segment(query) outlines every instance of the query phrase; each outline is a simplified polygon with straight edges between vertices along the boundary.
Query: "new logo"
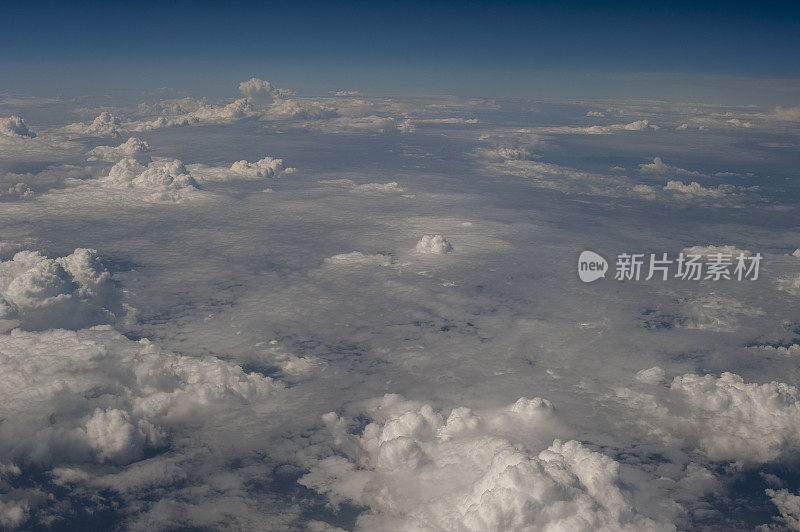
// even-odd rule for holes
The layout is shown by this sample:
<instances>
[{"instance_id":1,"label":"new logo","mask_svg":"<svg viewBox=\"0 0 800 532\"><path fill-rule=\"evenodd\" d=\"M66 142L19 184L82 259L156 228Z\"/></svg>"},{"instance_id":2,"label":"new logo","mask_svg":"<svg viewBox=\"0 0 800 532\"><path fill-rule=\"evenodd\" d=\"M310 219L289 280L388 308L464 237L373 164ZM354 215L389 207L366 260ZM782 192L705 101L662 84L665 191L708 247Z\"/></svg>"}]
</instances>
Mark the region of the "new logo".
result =
<instances>
[{"instance_id":1,"label":"new logo","mask_svg":"<svg viewBox=\"0 0 800 532\"><path fill-rule=\"evenodd\" d=\"M578 260L578 273L582 282L589 283L601 278L605 277L605 274L608 269L608 263L602 256L592 251L587 250L581 253Z\"/></svg>"}]
</instances>

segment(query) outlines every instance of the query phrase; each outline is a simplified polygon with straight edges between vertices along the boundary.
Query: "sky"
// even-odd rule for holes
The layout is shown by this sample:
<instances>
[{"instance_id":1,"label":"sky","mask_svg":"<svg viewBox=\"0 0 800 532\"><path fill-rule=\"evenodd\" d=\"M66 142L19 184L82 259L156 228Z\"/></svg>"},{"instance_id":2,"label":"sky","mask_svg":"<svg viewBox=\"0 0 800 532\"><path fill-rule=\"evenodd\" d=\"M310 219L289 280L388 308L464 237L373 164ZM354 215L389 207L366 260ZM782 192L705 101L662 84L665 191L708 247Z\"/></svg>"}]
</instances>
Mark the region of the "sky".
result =
<instances>
[{"instance_id":1,"label":"sky","mask_svg":"<svg viewBox=\"0 0 800 532\"><path fill-rule=\"evenodd\" d=\"M0 484L0 530L48 530L552 531L800 530L800 100L794 8L774 5L515 4L202 4L89 3L9 6L0 21Z\"/></svg>"},{"instance_id":2,"label":"sky","mask_svg":"<svg viewBox=\"0 0 800 532\"><path fill-rule=\"evenodd\" d=\"M203 2L15 3L5 6L0 35L0 60L6 89L34 87L41 92L84 92L90 87L143 90L164 86L221 96L234 81L257 75L310 92L325 92L348 83L361 91L400 94L450 93L453 86L463 95L535 97L596 97L598 92L643 98L656 92L663 98L693 101L708 95L709 75L718 77L711 82L718 92L742 83L741 78L779 78L796 92L800 44L797 7L794 3L710 2L342 2L227 2L224 8ZM739 99L761 100L781 98L779 81L769 91L737 90ZM685 83L666 83L646 78L661 73L685 75Z\"/></svg>"}]
</instances>

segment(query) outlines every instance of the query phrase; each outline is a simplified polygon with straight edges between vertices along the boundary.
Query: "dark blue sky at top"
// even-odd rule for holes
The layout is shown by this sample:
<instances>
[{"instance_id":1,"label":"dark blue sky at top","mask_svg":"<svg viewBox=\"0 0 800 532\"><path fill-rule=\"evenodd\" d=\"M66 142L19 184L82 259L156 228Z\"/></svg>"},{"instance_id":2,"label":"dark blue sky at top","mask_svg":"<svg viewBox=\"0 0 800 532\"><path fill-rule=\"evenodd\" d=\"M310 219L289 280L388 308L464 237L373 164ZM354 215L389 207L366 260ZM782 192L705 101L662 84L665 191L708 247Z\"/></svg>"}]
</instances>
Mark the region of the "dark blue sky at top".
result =
<instances>
[{"instance_id":1,"label":"dark blue sky at top","mask_svg":"<svg viewBox=\"0 0 800 532\"><path fill-rule=\"evenodd\" d=\"M0 9L0 91L47 93L77 91L139 89L167 86L180 90L199 90L211 94L229 94L235 81L254 75L309 92L346 88L398 94L436 92L496 95L593 96L607 97L637 81L646 93L646 86L703 86L703 79L717 79L709 84L720 87L719 77L732 78L756 94L758 87L739 78L783 78L789 91L797 94L793 79L800 77L800 36L797 4L717 2L713 3L574 2L112 2L5 2Z\"/></svg>"}]
</instances>

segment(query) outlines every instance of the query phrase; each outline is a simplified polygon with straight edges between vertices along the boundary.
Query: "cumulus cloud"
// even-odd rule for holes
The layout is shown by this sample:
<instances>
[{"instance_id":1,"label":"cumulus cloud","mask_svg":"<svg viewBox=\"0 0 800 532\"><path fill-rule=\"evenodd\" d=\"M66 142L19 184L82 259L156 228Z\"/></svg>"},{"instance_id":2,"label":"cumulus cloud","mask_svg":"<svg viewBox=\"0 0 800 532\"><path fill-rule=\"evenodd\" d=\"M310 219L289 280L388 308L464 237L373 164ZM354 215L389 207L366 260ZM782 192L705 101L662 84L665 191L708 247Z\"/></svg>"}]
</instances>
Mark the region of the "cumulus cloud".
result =
<instances>
[{"instance_id":1,"label":"cumulus cloud","mask_svg":"<svg viewBox=\"0 0 800 532\"><path fill-rule=\"evenodd\" d=\"M252 405L261 405L283 388L279 383L257 373L245 373L240 366L209 356L183 356L164 351L147 340L131 341L105 326L76 331L14 332L0 336L0 371L5 375L0 385L0 410L4 419L0 427L0 454L22 474L42 472L56 484L20 493L16 502L4 497L3 520L21 525L44 501L56 502L69 512L69 494L82 496L107 511L105 497L96 495L114 493L116 511L133 513L150 523L150 529L205 521L191 508L241 500L241 490L234 498L237 476L223 471L210 455L191 468L184 462L202 448L202 428L207 424L227 432L254 415ZM247 512L242 509L233 519L225 511L205 520L207 526L248 522ZM180 481L202 473L212 476L206 480L190 480L191 485L217 485L213 493L190 489L182 495ZM167 503L183 516L174 522L156 508ZM46 523L51 510L45 506L36 521ZM242 458L227 451L222 453L230 459ZM225 482L214 481L214 474L227 478ZM156 500L149 499L154 489L160 494ZM186 441L201 447L194 450Z\"/></svg>"},{"instance_id":2,"label":"cumulus cloud","mask_svg":"<svg viewBox=\"0 0 800 532\"><path fill-rule=\"evenodd\" d=\"M118 117L113 115L109 112L103 110L92 122L86 123L77 122L64 127L66 131L75 135L84 136L107 137L105 136L118 137L121 135L122 127L122 120Z\"/></svg>"},{"instance_id":3,"label":"cumulus cloud","mask_svg":"<svg viewBox=\"0 0 800 532\"><path fill-rule=\"evenodd\" d=\"M640 394L627 389L621 389L618 395L647 415L641 420L653 435L660 437L669 445L671 438L677 438L686 445L700 450L710 459L744 463L769 462L800 450L800 393L795 386L775 381L762 384L745 382L741 376L725 371L721 376L689 374L675 377L664 393Z\"/></svg>"},{"instance_id":4,"label":"cumulus cloud","mask_svg":"<svg viewBox=\"0 0 800 532\"><path fill-rule=\"evenodd\" d=\"M89 161L100 160L114 162L126 157L139 158L146 157L146 155L151 149L148 143L136 137L132 137L118 146L114 147L108 146L98 146L87 152Z\"/></svg>"},{"instance_id":5,"label":"cumulus cloud","mask_svg":"<svg viewBox=\"0 0 800 532\"><path fill-rule=\"evenodd\" d=\"M11 116L4 118L0 118L0 135L22 138L35 138L36 134L30 130L24 119L18 116Z\"/></svg>"},{"instance_id":6,"label":"cumulus cloud","mask_svg":"<svg viewBox=\"0 0 800 532\"><path fill-rule=\"evenodd\" d=\"M276 178L293 173L296 169L285 167L282 159L267 156L252 163L245 160L235 161L230 167L216 166L209 166L198 164L189 166L189 171L201 181L206 182L252 181L268 178Z\"/></svg>"},{"instance_id":7,"label":"cumulus cloud","mask_svg":"<svg viewBox=\"0 0 800 532\"><path fill-rule=\"evenodd\" d=\"M123 188L129 188L148 195L155 200L179 201L187 196L192 191L200 187L180 160L159 160L150 162L145 166L132 157L125 157L113 166L106 177L99 180L104 186Z\"/></svg>"},{"instance_id":8,"label":"cumulus cloud","mask_svg":"<svg viewBox=\"0 0 800 532\"><path fill-rule=\"evenodd\" d=\"M453 251L453 246L447 241L443 235L436 234L434 235L424 235L416 245L415 250L417 253L424 254L432 254L439 255L449 253Z\"/></svg>"},{"instance_id":9,"label":"cumulus cloud","mask_svg":"<svg viewBox=\"0 0 800 532\"><path fill-rule=\"evenodd\" d=\"M239 83L239 90L249 101L262 106L259 115L262 120L289 119L317 119L334 117L338 115L336 108L313 101L306 101L301 103L294 99L287 97L291 91L277 88L269 82L255 77Z\"/></svg>"},{"instance_id":10,"label":"cumulus cloud","mask_svg":"<svg viewBox=\"0 0 800 532\"><path fill-rule=\"evenodd\" d=\"M295 169L289 168L285 168L283 164L283 160L270 157L265 157L253 163L243 160L237 161L231 165L231 171L242 176L252 178L269 178L276 177L284 173L290 173Z\"/></svg>"},{"instance_id":11,"label":"cumulus cloud","mask_svg":"<svg viewBox=\"0 0 800 532\"><path fill-rule=\"evenodd\" d=\"M38 252L24 251L16 253L11 261L0 262L0 320L30 330L40 330L50 328L74 329L100 323L112 323L121 313L122 307L110 274L103 265L96 251L82 248L69 255L51 260Z\"/></svg>"},{"instance_id":12,"label":"cumulus cloud","mask_svg":"<svg viewBox=\"0 0 800 532\"><path fill-rule=\"evenodd\" d=\"M0 351L0 527L162 529L542 529L651 529L674 520L680 529L745 528L770 508L762 489L791 490L798 445L793 376L798 351L796 258L782 254L798 248L791 183L792 152L764 145L791 145L790 124L759 119L755 110L645 102L619 103L619 113L598 102L521 102L446 98L300 97L275 90L231 100L169 99L134 109L96 108L114 113L95 131L122 134L118 140L80 138L57 124L62 117L86 112L65 101L21 115L50 117L36 138L0 135L0 251L3 275ZM575 249L651 251L684 249L701 254L733 251L762 240L773 251L762 283L623 283L578 285L574 273ZM71 250L78 244L114 251L113 276L88 259L13 258L22 249ZM439 261L440 255L415 254L416 241L427 234L422 251L447 251L445 235L471 260ZM160 151L193 164L153 156L131 131L166 128L147 135ZM652 132L654 124L709 126L707 133ZM142 308L142 323L122 322L121 298ZM743 493L739 465L766 461L764 484L748 469ZM709 175L687 176L675 164L702 158ZM723 164L759 189L724 186ZM389 390L420 400L361 400ZM584 118L590 108L630 120ZM124 325L128 339L107 328L84 329L95 324ZM543 399L520 399L532 391L558 401L559 411ZM330 409L327 430L316 430L319 416ZM748 200L748 209L708 210L707 206L736 206ZM142 201L193 199L179 206ZM303 169L287 180L270 179L289 174L288 164ZM728 122L734 118L754 124L747 130ZM159 338L163 350L138 338ZM479 108L479 124L459 124L471 118ZM256 192L274 184L274 195Z\"/></svg>"},{"instance_id":13,"label":"cumulus cloud","mask_svg":"<svg viewBox=\"0 0 800 532\"><path fill-rule=\"evenodd\" d=\"M621 485L618 462L575 441L546 440L556 420L556 412L551 403L539 398L522 398L505 408L480 414L463 407L455 408L446 416L427 405L405 400L398 395L387 395L372 402L362 414L369 422L360 432L350 432L353 422L332 413L326 414L323 419L334 440L335 454L315 461L300 483L327 495L334 505L346 500L368 509L358 517L355 529L519 530L535 529L618 530L674 530L672 524L655 522L633 507L631 494ZM515 444L507 436L515 432L527 435L528 445Z\"/></svg>"},{"instance_id":14,"label":"cumulus cloud","mask_svg":"<svg viewBox=\"0 0 800 532\"><path fill-rule=\"evenodd\" d=\"M248 98L265 100L271 102L273 98L278 92L276 88L268 81L253 77L249 80L240 82L238 88L241 93Z\"/></svg>"},{"instance_id":15,"label":"cumulus cloud","mask_svg":"<svg viewBox=\"0 0 800 532\"><path fill-rule=\"evenodd\" d=\"M257 110L249 100L244 97L224 105L214 105L201 102L192 107L191 111L174 115L158 116L154 118L128 122L123 125L126 131L138 132L169 128L184 127L198 125L230 124L247 119L256 118L262 115L261 111Z\"/></svg>"},{"instance_id":16,"label":"cumulus cloud","mask_svg":"<svg viewBox=\"0 0 800 532\"><path fill-rule=\"evenodd\" d=\"M203 358L179 356L161 350L146 340L133 343L104 325L96 328L77 331L24 332L15 331L8 335L0 335L0 353L4 379L0 389L4 407L14 411L14 417L6 416L0 430L0 445L5 456L18 462L53 465L74 462L127 463L141 458L145 448L166 445L169 432L186 423L202 423L202 410L219 409L227 402L267 397L279 387L272 379L256 374L245 374L240 367L211 357ZM114 393L87 393L92 390L107 390Z\"/></svg>"},{"instance_id":17,"label":"cumulus cloud","mask_svg":"<svg viewBox=\"0 0 800 532\"><path fill-rule=\"evenodd\" d=\"M223 106L203 106L189 114L189 119L205 123L216 124L225 124L259 115L246 99L239 99Z\"/></svg>"},{"instance_id":18,"label":"cumulus cloud","mask_svg":"<svg viewBox=\"0 0 800 532\"><path fill-rule=\"evenodd\" d=\"M653 162L641 164L639 166L639 171L644 174L665 175L697 176L701 176L702 174L696 171L691 171L664 163L660 157L654 157Z\"/></svg>"}]
</instances>

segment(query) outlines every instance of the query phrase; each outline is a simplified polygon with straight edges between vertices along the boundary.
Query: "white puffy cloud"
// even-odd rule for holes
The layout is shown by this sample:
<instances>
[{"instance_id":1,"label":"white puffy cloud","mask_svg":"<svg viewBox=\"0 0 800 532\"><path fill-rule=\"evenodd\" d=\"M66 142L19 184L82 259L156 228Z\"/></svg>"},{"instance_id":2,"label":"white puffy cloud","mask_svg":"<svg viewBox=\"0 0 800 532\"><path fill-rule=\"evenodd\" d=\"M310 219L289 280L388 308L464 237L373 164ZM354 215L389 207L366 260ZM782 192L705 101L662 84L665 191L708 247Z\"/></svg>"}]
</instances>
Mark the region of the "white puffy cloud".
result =
<instances>
[{"instance_id":1,"label":"white puffy cloud","mask_svg":"<svg viewBox=\"0 0 800 532\"><path fill-rule=\"evenodd\" d=\"M231 171L242 176L252 178L271 178L276 177L284 173L290 173L295 169L289 168L285 168L283 164L283 160L267 156L255 162L251 163L245 160L241 160L236 162L231 165Z\"/></svg>"},{"instance_id":2,"label":"white puffy cloud","mask_svg":"<svg viewBox=\"0 0 800 532\"><path fill-rule=\"evenodd\" d=\"M346 500L369 509L356 520L356 530L385 530L675 530L670 523L657 522L643 515L632 505L632 495L621 486L618 462L575 441L545 440L557 422L555 408L547 400L521 398L508 407L480 414L463 407L454 408L446 417L426 404L408 401L396 395L387 395L371 404L361 415L370 421L359 434L348 431L353 422L332 412L322 417L334 440L334 455L314 461L300 483L327 495L334 505ZM523 434L528 444L515 443L509 439L510 434Z\"/></svg>"},{"instance_id":3,"label":"white puffy cloud","mask_svg":"<svg viewBox=\"0 0 800 532\"><path fill-rule=\"evenodd\" d=\"M416 245L414 250L418 253L425 254L435 254L437 255L449 253L453 251L453 247L450 242L446 240L444 236L439 234L433 235L424 235Z\"/></svg>"},{"instance_id":4,"label":"white puffy cloud","mask_svg":"<svg viewBox=\"0 0 800 532\"><path fill-rule=\"evenodd\" d=\"M249 80L240 82L238 88L241 93L248 98L258 99L272 101L272 99L278 92L276 88L268 81L253 77Z\"/></svg>"},{"instance_id":5,"label":"white puffy cloud","mask_svg":"<svg viewBox=\"0 0 800 532\"><path fill-rule=\"evenodd\" d=\"M65 127L65 130L70 133L81 136L91 136L104 137L106 136L117 137L121 135L122 127L122 120L116 116L107 111L103 111L89 123L84 123L80 122L71 124Z\"/></svg>"},{"instance_id":6,"label":"white puffy cloud","mask_svg":"<svg viewBox=\"0 0 800 532\"><path fill-rule=\"evenodd\" d=\"M643 394L622 388L617 394L639 410L640 422L647 427L650 433L663 439L664 443L671 444L671 439L676 438L685 445L702 451L709 459L744 463L769 462L797 452L800 448L800 393L796 387L789 384L774 381L762 384L746 382L738 375L724 371L721 376L689 374L675 377L667 389L654 394ZM650 385L658 382L646 380Z\"/></svg>"},{"instance_id":7,"label":"white puffy cloud","mask_svg":"<svg viewBox=\"0 0 800 532\"><path fill-rule=\"evenodd\" d=\"M213 105L201 102L193 106L191 111L174 115L158 116L154 118L128 122L122 125L126 131L138 132L169 128L184 127L198 125L231 124L246 119L260 117L263 113L256 109L248 99L241 98L224 105Z\"/></svg>"},{"instance_id":8,"label":"white puffy cloud","mask_svg":"<svg viewBox=\"0 0 800 532\"><path fill-rule=\"evenodd\" d=\"M192 175L202 182L220 182L261 180L267 178L276 178L293 173L296 169L285 167L282 159L268 156L252 163L245 160L235 161L230 167L218 166L210 166L199 164L189 165L188 169Z\"/></svg>"},{"instance_id":9,"label":"white puffy cloud","mask_svg":"<svg viewBox=\"0 0 800 532\"><path fill-rule=\"evenodd\" d=\"M136 137L132 137L118 146L114 147L110 146L98 146L94 148L87 153L90 161L97 160L109 161L114 162L126 157L140 158L145 157L151 149L148 143Z\"/></svg>"},{"instance_id":10,"label":"white puffy cloud","mask_svg":"<svg viewBox=\"0 0 800 532\"><path fill-rule=\"evenodd\" d=\"M641 164L639 166L639 171L644 174L667 175L696 176L701 176L702 174L696 171L691 171L664 163L660 157L654 157L653 162Z\"/></svg>"},{"instance_id":11,"label":"white puffy cloud","mask_svg":"<svg viewBox=\"0 0 800 532\"><path fill-rule=\"evenodd\" d=\"M189 119L195 119L200 122L214 124L225 124L252 117L259 115L249 103L246 99L238 99L228 104L223 106L203 106L189 114Z\"/></svg>"},{"instance_id":12,"label":"white puffy cloud","mask_svg":"<svg viewBox=\"0 0 800 532\"><path fill-rule=\"evenodd\" d=\"M135 110L118 108L120 140L67 139L58 121L79 112L71 101L19 114L45 123L35 139L0 135L0 191L34 189L35 199L0 203L3 259L24 248L71 250L77 245L113 250L120 294L141 309L142 323L125 322L126 335L158 338L168 351L151 357L143 345L102 329L78 330L76 342L49 332L19 342L19 355L11 348L13 335L4 333L0 370L14 377L16 394L0 397L0 417L10 434L0 450L0 527L81 527L85 519L114 519L122 529L275 529L336 526L366 529L480 527L509 518L495 529L541 525L648 529L641 513L659 523L677 515L679 529L742 528L753 523L750 508L764 509L763 485L740 492L740 469L711 459L791 459L762 468L783 477L768 486L794 492L792 417L777 400L770 426L758 399L744 396L742 406L723 409L713 393L689 400L688 384L670 386L674 374L730 371L759 387L772 381L792 382L798 339L794 296L776 287L799 292L795 257L780 255L798 247L791 176L791 123L774 123L768 130L744 107L710 122L706 133L695 118L721 108L677 109L657 102L621 104L630 120L584 119L587 109L605 110L602 102L539 102L406 98L307 98L277 94L272 100L168 100ZM719 242L745 247L759 241L773 251L762 283L575 283L575 249L658 251L705 243L702 254L727 248ZM74 314L87 322L121 323L115 306L79 293L92 283L63 267L70 283L42 273L30 292L48 304L62 295L95 302ZM658 153L671 163L703 159L703 178L639 173L636 166ZM288 388L270 395L223 393L226 370L242 379L281 378ZM439 263L440 255L413 255L415 240L434 231L449 236L460 259ZM390 391L421 400L384 415L358 409L357 401ZM133 129L164 128L145 137L160 151L187 162L166 161L125 142ZM619 518L581 476L597 472L599 491L620 493L631 512ZM346 419L341 446L313 426L328 409ZM39 327L25 324L8 302L2 329L57 327L57 319L42 319ZM730 169L760 189L717 188L727 177L719 169ZM558 401L558 414L543 401L522 401L515 407L496 408L532 391ZM352 491L355 504L335 513L319 493L339 501ZM428 415L422 403L435 404L419 435L401 424ZM363 428L370 421L388 438L375 447ZM670 128L686 122L696 132L652 131L653 122ZM620 383L631 387L630 402L610 400ZM479 108L480 124L447 125L455 116L472 117ZM140 201L150 197L194 200L181 206ZM575 126L639 120L614 130ZM288 180L269 180L288 171L283 162L303 169ZM715 433L740 444L727 446L700 436ZM144 407L162 399L170 403L165 414ZM66 385L38 400L30 390ZM116 182L105 177L112 163L133 158L115 169ZM214 368L179 374L178 368L207 364ZM748 201L748 209L706 209ZM397 131L417 123L419 134L399 135ZM750 129L734 128L733 117L754 124ZM334 108L339 117L325 118L316 109ZM315 492L294 485L303 474ZM647 204L637 196L637 185L655 201ZM151 379L137 376L154 359ZM558 129L522 128L527 121ZM728 425L713 425L720 408ZM567 429L549 428L560 418ZM668 178L682 184L665 190Z\"/></svg>"},{"instance_id":13,"label":"white puffy cloud","mask_svg":"<svg viewBox=\"0 0 800 532\"><path fill-rule=\"evenodd\" d=\"M175 355L161 350L146 340L136 342L128 340L106 326L76 331L23 332L15 329L10 335L0 335L0 364L4 377L0 390L4 412L4 421L0 428L0 446L3 456L20 464L40 464L49 467L66 464L95 463L127 464L142 458L146 449L168 447L170 433L203 423L204 416L236 403L263 400L281 387L271 379L257 374L245 374L239 366L210 357L199 358Z\"/></svg>"},{"instance_id":14,"label":"white puffy cloud","mask_svg":"<svg viewBox=\"0 0 800 532\"><path fill-rule=\"evenodd\" d=\"M35 138L36 134L30 130L24 119L18 116L9 116L11 117L0 118L0 135L3 135L11 137L26 138Z\"/></svg>"},{"instance_id":15,"label":"white puffy cloud","mask_svg":"<svg viewBox=\"0 0 800 532\"><path fill-rule=\"evenodd\" d=\"M148 195L156 200L179 201L200 187L180 160L159 160L150 162L145 166L132 157L125 157L113 166L106 177L99 179L102 184L109 187L130 188Z\"/></svg>"},{"instance_id":16,"label":"white puffy cloud","mask_svg":"<svg viewBox=\"0 0 800 532\"><path fill-rule=\"evenodd\" d=\"M249 80L239 83L239 90L248 100L261 106L259 114L260 118L265 120L306 119L332 118L339 115L335 108L315 101L307 101L301 102L288 97L290 91L278 88L267 81L253 77ZM268 104L266 108L262 106Z\"/></svg>"},{"instance_id":17,"label":"white puffy cloud","mask_svg":"<svg viewBox=\"0 0 800 532\"><path fill-rule=\"evenodd\" d=\"M23 251L16 253L11 261L0 262L0 320L32 330L51 328L73 329L95 324L113 322L121 313L122 308L118 299L118 295L109 273L102 264L96 251L88 249L76 249L73 254L51 260L37 252Z\"/></svg>"},{"instance_id":18,"label":"white puffy cloud","mask_svg":"<svg viewBox=\"0 0 800 532\"><path fill-rule=\"evenodd\" d=\"M160 129L182 127L199 124L201 119L191 114L186 115L172 116L160 116L150 120L135 121L127 124L127 128L131 131L138 132L142 132Z\"/></svg>"},{"instance_id":19,"label":"white puffy cloud","mask_svg":"<svg viewBox=\"0 0 800 532\"><path fill-rule=\"evenodd\" d=\"M78 331L14 332L0 335L0 369L4 377L0 383L0 455L11 464L14 476L34 479L34 489L5 492L0 478L0 525L45 524L55 515L71 512L69 501L82 498L80 511L109 510L107 495L113 493L113 509L122 518L129 516L125 529L148 529L190 526L259 528L257 524L285 529L294 517L288 507L281 525L253 506L269 503L246 487L270 473L256 461L248 468L230 469L228 461L250 460L248 451L240 451L225 438L216 438L215 433L244 437L244 430L284 386L258 373L248 373L235 363L210 356L184 356L165 351L147 340L131 341L104 325Z\"/></svg>"}]
</instances>

